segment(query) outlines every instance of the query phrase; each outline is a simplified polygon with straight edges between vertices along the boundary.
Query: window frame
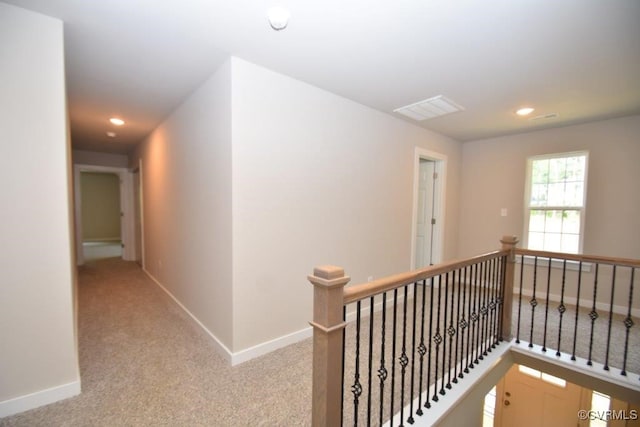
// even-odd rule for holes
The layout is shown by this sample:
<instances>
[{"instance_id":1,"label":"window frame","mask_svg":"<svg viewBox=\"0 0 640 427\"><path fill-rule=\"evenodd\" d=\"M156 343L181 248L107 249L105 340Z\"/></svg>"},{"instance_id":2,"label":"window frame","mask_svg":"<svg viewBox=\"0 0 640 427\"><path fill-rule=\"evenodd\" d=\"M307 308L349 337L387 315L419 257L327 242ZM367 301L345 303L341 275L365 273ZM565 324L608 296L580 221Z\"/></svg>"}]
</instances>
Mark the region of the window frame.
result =
<instances>
[{"instance_id":1,"label":"window frame","mask_svg":"<svg viewBox=\"0 0 640 427\"><path fill-rule=\"evenodd\" d=\"M588 187L589 152L585 150L576 151L529 156L527 159L526 170L524 200L524 218L523 247L529 248L529 227L532 210L542 210L546 211L561 210L574 210L579 212L580 216L580 225L577 254L583 254L584 236ZM585 156L582 205L581 207L565 206L532 206L530 202L532 187L532 174L533 162L537 160L555 159L572 157ZM554 250L544 249L544 251L551 252L563 252L559 250Z\"/></svg>"}]
</instances>

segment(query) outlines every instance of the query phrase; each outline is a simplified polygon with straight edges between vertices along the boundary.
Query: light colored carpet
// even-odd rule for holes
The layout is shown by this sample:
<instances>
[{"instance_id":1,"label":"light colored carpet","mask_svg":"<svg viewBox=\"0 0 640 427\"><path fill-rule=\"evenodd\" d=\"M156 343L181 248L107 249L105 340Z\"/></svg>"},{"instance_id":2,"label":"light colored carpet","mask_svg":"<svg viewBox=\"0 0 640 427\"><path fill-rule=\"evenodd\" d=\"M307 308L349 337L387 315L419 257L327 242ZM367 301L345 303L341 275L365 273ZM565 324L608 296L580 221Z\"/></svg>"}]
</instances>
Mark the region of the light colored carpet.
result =
<instances>
[{"instance_id":1,"label":"light colored carpet","mask_svg":"<svg viewBox=\"0 0 640 427\"><path fill-rule=\"evenodd\" d=\"M107 259L88 263L79 270L79 328L82 395L0 420L2 426L299 426L310 425L311 365L311 340L305 341L231 368L216 352L207 336L140 269L137 264L116 259Z\"/></svg>"},{"instance_id":2,"label":"light colored carpet","mask_svg":"<svg viewBox=\"0 0 640 427\"><path fill-rule=\"evenodd\" d=\"M215 351L208 336L133 263L113 258L90 262L79 270L79 305L80 361L83 393L77 397L0 420L0 426L295 426L310 426L312 342L307 340L231 368ZM354 367L354 324L348 327L345 396L345 426L353 421L353 397L350 390ZM597 321L592 359L603 362L605 346L603 328L606 324L604 315ZM636 326L630 339L628 371L640 372L639 335ZM590 324L580 312L578 355L587 357ZM571 306L564 316L562 350L571 353L568 337L573 329L574 310ZM558 314L555 309L549 311L549 332L547 346L553 349L557 343ZM623 336L616 332L611 346L611 366L620 366ZM373 379L373 409L377 402L379 350L374 348ZM521 339L529 338L530 307L523 303ZM541 344L544 309L536 310L534 341ZM368 321L363 317L362 352L368 348ZM366 386L366 355L361 361L362 383ZM366 389L358 419L362 419L366 410ZM387 337L386 354L390 362L391 337ZM379 312L375 318L374 332L381 321ZM389 306L386 320L391 323L392 313ZM406 396L411 395L407 376ZM395 409L400 410L400 403L396 398ZM393 325L387 323L387 335ZM391 412L385 406L385 417Z\"/></svg>"}]
</instances>

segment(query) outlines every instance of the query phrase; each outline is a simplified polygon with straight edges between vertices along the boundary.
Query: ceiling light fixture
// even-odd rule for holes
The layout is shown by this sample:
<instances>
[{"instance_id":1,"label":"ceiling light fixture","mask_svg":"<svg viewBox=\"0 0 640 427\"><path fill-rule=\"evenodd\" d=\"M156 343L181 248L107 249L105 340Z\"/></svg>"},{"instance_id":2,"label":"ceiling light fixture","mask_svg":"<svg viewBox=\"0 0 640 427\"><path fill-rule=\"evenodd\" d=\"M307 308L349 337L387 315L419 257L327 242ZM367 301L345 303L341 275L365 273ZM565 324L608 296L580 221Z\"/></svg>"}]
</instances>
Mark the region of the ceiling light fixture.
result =
<instances>
[{"instance_id":1,"label":"ceiling light fixture","mask_svg":"<svg viewBox=\"0 0 640 427\"><path fill-rule=\"evenodd\" d=\"M111 131L107 131L106 134L106 136L110 138L114 138L116 137L116 133Z\"/></svg>"},{"instance_id":2,"label":"ceiling light fixture","mask_svg":"<svg viewBox=\"0 0 640 427\"><path fill-rule=\"evenodd\" d=\"M278 31L285 29L287 26L290 18L290 14L289 10L284 7L280 6L276 6L268 10L267 17L271 27L275 30Z\"/></svg>"},{"instance_id":3,"label":"ceiling light fixture","mask_svg":"<svg viewBox=\"0 0 640 427\"><path fill-rule=\"evenodd\" d=\"M522 116L526 116L532 113L535 109L531 107L525 107L518 109L516 112L517 115Z\"/></svg>"},{"instance_id":4,"label":"ceiling light fixture","mask_svg":"<svg viewBox=\"0 0 640 427\"><path fill-rule=\"evenodd\" d=\"M109 120L112 124L117 126L121 126L125 124L125 121L119 118L113 117L114 118L110 118Z\"/></svg>"}]
</instances>

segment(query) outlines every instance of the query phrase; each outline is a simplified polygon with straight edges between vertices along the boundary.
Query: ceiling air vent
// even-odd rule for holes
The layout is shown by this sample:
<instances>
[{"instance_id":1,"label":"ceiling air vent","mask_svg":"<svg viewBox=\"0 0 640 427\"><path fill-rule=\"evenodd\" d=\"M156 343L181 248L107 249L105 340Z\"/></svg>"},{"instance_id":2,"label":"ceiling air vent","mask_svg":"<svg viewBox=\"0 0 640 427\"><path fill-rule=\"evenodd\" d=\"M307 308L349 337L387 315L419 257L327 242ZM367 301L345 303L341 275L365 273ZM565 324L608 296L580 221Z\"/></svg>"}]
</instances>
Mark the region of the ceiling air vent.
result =
<instances>
[{"instance_id":1,"label":"ceiling air vent","mask_svg":"<svg viewBox=\"0 0 640 427\"><path fill-rule=\"evenodd\" d=\"M556 118L558 117L558 113L549 113L547 114L541 115L529 118L529 120L534 121L551 119Z\"/></svg>"},{"instance_id":2,"label":"ceiling air vent","mask_svg":"<svg viewBox=\"0 0 640 427\"><path fill-rule=\"evenodd\" d=\"M464 110L464 108L442 95L440 95L428 99L393 110L395 112L419 121L433 118Z\"/></svg>"}]
</instances>

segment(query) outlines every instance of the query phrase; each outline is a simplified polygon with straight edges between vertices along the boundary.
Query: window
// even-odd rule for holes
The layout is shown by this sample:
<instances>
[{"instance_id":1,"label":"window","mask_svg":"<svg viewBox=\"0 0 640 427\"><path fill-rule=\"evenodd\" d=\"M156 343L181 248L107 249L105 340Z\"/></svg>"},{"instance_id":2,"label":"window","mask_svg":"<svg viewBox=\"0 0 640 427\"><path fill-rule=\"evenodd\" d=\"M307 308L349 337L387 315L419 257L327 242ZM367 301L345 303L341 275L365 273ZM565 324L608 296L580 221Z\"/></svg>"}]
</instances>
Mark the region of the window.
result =
<instances>
[{"instance_id":1,"label":"window","mask_svg":"<svg viewBox=\"0 0 640 427\"><path fill-rule=\"evenodd\" d=\"M487 393L484 400L483 421L482 427L492 427L495 425L496 399L496 385Z\"/></svg>"},{"instance_id":2,"label":"window","mask_svg":"<svg viewBox=\"0 0 640 427\"><path fill-rule=\"evenodd\" d=\"M548 383L564 388L566 387L566 382L565 380L526 366L522 365L518 365L518 368L521 373L528 375L532 377L540 379Z\"/></svg>"},{"instance_id":3,"label":"window","mask_svg":"<svg viewBox=\"0 0 640 427\"><path fill-rule=\"evenodd\" d=\"M596 391L592 391L591 407L591 411L595 416L590 420L589 427L607 427L606 415L610 409L610 396L604 394Z\"/></svg>"},{"instance_id":4,"label":"window","mask_svg":"<svg viewBox=\"0 0 640 427\"><path fill-rule=\"evenodd\" d=\"M586 194L588 153L583 152L531 157L528 161L526 190L525 229L524 234L527 238L527 248L534 250L539 250L570 253L580 253L582 249L584 213Z\"/></svg>"}]
</instances>

